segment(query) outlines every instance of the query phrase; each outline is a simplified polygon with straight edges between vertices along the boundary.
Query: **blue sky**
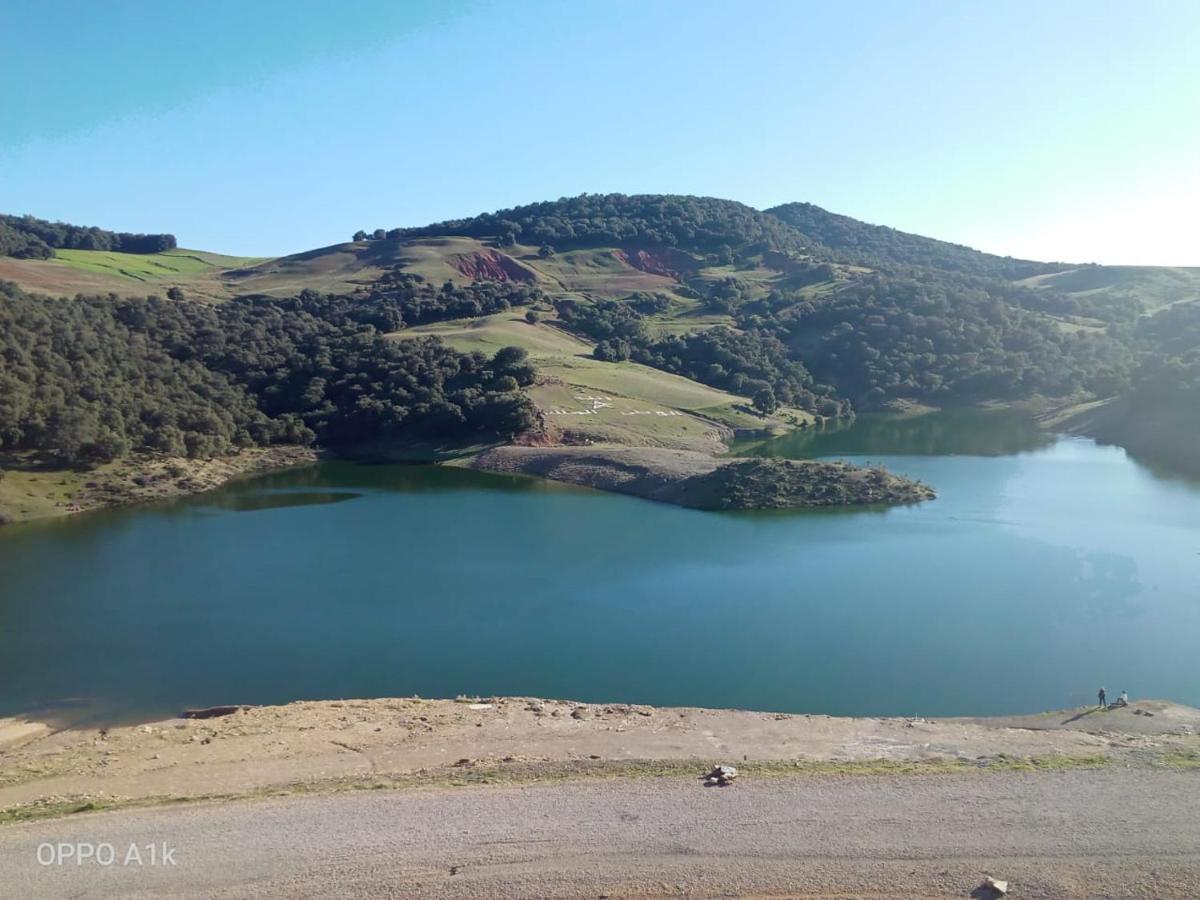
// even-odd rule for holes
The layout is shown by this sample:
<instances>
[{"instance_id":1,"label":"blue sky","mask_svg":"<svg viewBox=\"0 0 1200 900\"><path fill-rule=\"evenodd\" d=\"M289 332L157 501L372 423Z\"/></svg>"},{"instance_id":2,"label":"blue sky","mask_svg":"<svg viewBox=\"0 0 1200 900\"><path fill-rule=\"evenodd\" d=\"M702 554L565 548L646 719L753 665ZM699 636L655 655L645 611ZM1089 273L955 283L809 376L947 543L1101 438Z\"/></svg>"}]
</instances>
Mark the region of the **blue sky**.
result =
<instances>
[{"instance_id":1,"label":"blue sky","mask_svg":"<svg viewBox=\"0 0 1200 900\"><path fill-rule=\"evenodd\" d=\"M175 232L184 246L257 255L287 253L345 240L355 229L417 224L587 191L693 193L733 198L761 207L802 199L855 217L1014 255L1111 263L1200 265L1195 220L1200 204L1200 3L1008 2L624 2L315 2L5 3L0 11L0 210L126 230Z\"/></svg>"}]
</instances>

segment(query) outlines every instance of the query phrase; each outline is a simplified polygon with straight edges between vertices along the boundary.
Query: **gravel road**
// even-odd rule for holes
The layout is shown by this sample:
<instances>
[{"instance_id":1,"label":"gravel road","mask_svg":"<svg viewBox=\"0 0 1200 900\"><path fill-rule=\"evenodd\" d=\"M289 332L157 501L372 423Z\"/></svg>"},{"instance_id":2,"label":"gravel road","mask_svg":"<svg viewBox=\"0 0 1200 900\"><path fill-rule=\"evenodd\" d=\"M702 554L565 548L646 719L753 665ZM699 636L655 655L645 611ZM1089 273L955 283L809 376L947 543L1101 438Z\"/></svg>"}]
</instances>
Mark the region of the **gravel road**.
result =
<instances>
[{"instance_id":1,"label":"gravel road","mask_svg":"<svg viewBox=\"0 0 1200 900\"><path fill-rule=\"evenodd\" d=\"M511 786L360 792L112 812L0 828L0 895L16 897L111 896L431 896L466 897L765 894L795 896L983 897L977 889L986 873L1010 880L1013 898L1200 897L1200 771L1109 769L1049 773L771 778L715 789L676 779L631 779ZM39 844L112 844L115 864L39 864ZM173 864L151 866L150 843L161 861L163 841L173 850ZM142 865L124 863L130 843L141 847ZM51 859L57 848L41 848L43 860Z\"/></svg>"}]
</instances>

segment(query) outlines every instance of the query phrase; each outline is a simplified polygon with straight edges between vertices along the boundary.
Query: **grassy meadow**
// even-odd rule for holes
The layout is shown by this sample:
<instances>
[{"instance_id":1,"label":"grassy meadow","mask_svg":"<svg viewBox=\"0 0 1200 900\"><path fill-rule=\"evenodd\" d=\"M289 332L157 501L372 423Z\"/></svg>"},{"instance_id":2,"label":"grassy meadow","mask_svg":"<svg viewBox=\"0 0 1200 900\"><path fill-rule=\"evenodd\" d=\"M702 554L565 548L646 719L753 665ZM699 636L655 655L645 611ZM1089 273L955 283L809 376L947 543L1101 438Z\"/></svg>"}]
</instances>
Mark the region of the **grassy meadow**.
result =
<instances>
[{"instance_id":1,"label":"grassy meadow","mask_svg":"<svg viewBox=\"0 0 1200 900\"><path fill-rule=\"evenodd\" d=\"M711 447L717 439L713 422L733 428L761 429L773 423L746 411L748 399L633 362L602 362L591 357L592 345L565 332L551 320L530 325L519 312L509 311L477 319L444 322L408 329L395 335L398 339L434 335L459 350L492 353L505 346L520 346L527 350L542 380L530 393L551 424L595 440L636 446ZM573 414L592 409L594 400L581 398L599 398L608 405L594 410L593 414Z\"/></svg>"}]
</instances>

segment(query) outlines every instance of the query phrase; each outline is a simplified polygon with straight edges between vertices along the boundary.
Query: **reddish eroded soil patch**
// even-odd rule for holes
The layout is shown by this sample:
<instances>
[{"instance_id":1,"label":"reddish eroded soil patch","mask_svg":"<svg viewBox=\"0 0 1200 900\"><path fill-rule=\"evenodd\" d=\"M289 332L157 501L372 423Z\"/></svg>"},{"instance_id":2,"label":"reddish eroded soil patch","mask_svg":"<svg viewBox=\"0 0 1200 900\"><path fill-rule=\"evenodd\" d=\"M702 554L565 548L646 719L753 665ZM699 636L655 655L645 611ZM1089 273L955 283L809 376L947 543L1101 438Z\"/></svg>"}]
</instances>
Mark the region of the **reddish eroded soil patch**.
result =
<instances>
[{"instance_id":1,"label":"reddish eroded soil patch","mask_svg":"<svg viewBox=\"0 0 1200 900\"><path fill-rule=\"evenodd\" d=\"M661 248L649 249L632 247L613 251L614 256L632 267L644 272L681 281L686 277L694 274L698 269L698 262L689 255L673 248Z\"/></svg>"},{"instance_id":2,"label":"reddish eroded soil patch","mask_svg":"<svg viewBox=\"0 0 1200 900\"><path fill-rule=\"evenodd\" d=\"M455 269L465 276L474 280L482 280L506 282L511 281L531 283L536 280L535 273L510 257L495 250L484 252L477 252L456 257L452 263Z\"/></svg>"}]
</instances>

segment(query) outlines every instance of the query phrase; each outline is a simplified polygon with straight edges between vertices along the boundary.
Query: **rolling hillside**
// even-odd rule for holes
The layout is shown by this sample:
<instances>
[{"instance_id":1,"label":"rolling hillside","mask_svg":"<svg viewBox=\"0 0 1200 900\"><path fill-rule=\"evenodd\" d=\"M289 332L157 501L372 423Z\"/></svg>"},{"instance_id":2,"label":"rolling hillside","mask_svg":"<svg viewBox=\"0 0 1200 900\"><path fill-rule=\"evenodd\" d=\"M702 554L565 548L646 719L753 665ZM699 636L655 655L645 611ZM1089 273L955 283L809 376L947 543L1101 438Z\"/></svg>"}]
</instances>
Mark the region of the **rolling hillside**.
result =
<instances>
[{"instance_id":1,"label":"rolling hillside","mask_svg":"<svg viewBox=\"0 0 1200 900\"><path fill-rule=\"evenodd\" d=\"M395 333L397 338L437 337L461 352L481 351L490 356L506 345L524 348L539 375L529 394L546 419L547 427L556 438L573 444L602 443L720 452L732 429L782 428L810 417L798 411L789 412L792 422L782 419L766 420L750 411L750 400L632 362L608 363L593 358L591 345L564 331L555 320L530 324L513 313L500 313L485 317L420 326Z\"/></svg>"},{"instance_id":2,"label":"rolling hillside","mask_svg":"<svg viewBox=\"0 0 1200 900\"><path fill-rule=\"evenodd\" d=\"M134 253L66 245L125 240L140 248L148 238L26 219L53 245L51 259L0 257L0 277L33 291L55 294L161 295L176 287L188 299L219 303L238 297L292 299L306 291L339 295L354 308L378 310L357 319L406 337L437 336L459 350L524 347L541 374L531 394L548 424L573 441L602 440L653 446L692 446L725 428L775 427L872 409L1005 403L1061 404L1124 396L1146 380L1164 337L1139 323L1188 308L1200 298L1200 268L1112 267L1014 259L862 222L798 202L760 211L731 200L663 195L585 195L412 228L381 228L343 243L274 259L237 258L180 249ZM577 408L584 396L603 396L616 412L603 428ZM1173 347L1168 357L1189 372L1191 349Z\"/></svg>"}]
</instances>

